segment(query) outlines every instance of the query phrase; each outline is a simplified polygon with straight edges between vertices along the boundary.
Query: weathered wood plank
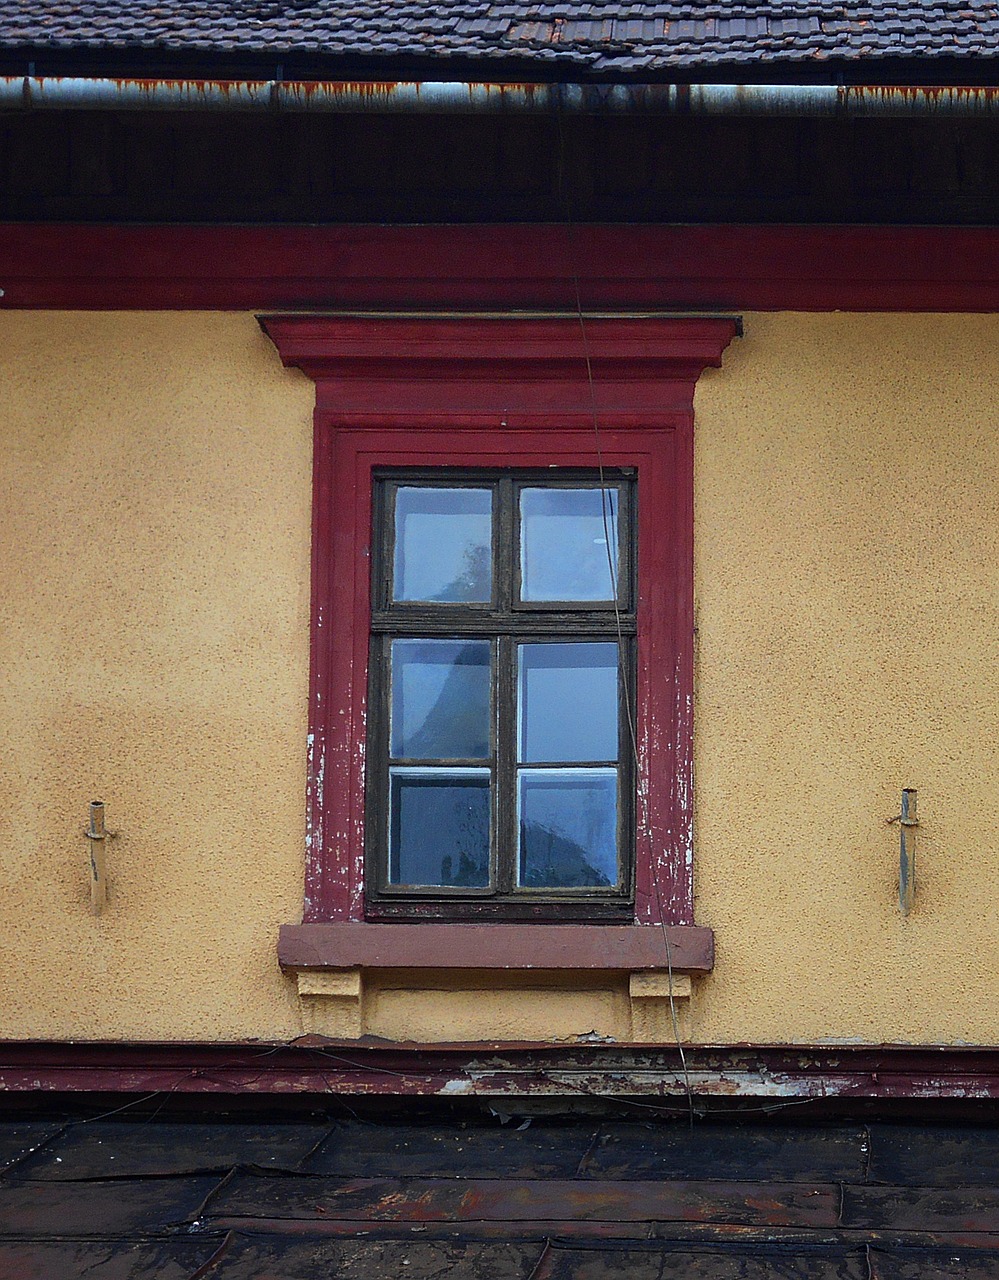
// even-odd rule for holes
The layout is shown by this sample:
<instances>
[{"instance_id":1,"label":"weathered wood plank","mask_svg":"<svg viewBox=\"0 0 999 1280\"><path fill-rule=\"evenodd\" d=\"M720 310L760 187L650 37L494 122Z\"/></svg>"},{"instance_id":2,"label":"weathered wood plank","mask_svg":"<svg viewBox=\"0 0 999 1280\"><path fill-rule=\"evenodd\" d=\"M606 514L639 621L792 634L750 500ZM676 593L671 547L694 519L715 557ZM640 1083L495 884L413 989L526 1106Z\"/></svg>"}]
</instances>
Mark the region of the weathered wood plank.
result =
<instances>
[{"instance_id":1,"label":"weathered wood plank","mask_svg":"<svg viewBox=\"0 0 999 1280\"><path fill-rule=\"evenodd\" d=\"M147 1277L157 1280L187 1280L208 1261L219 1246L220 1238L206 1236L197 1239L117 1240L87 1241L73 1240L0 1242L0 1280L75 1280L79 1276L90 1280L142 1280Z\"/></svg>"},{"instance_id":2,"label":"weathered wood plank","mask_svg":"<svg viewBox=\"0 0 999 1280\"><path fill-rule=\"evenodd\" d=\"M871 1280L999 1280L999 1251L942 1250L891 1248L873 1248L870 1252L871 1268Z\"/></svg>"},{"instance_id":3,"label":"weathered wood plank","mask_svg":"<svg viewBox=\"0 0 999 1280\"><path fill-rule=\"evenodd\" d=\"M751 1126L699 1121L692 1129L684 1119L672 1123L640 1124L623 1122L606 1126L580 1170L580 1176L596 1178L620 1178L637 1179L652 1177L759 1181L767 1177L782 1181L841 1182L862 1180L865 1164L865 1128L859 1123L819 1126Z\"/></svg>"},{"instance_id":4,"label":"weathered wood plank","mask_svg":"<svg viewBox=\"0 0 999 1280\"><path fill-rule=\"evenodd\" d=\"M70 1183L42 1182L21 1182L0 1187L0 1237L61 1238L119 1236L129 1233L148 1234L162 1231L192 1218L219 1180L215 1177L188 1177L169 1179L119 1180Z\"/></svg>"},{"instance_id":5,"label":"weathered wood plank","mask_svg":"<svg viewBox=\"0 0 999 1280\"><path fill-rule=\"evenodd\" d=\"M301 1173L375 1178L382 1177L527 1178L572 1177L596 1136L596 1125L534 1123L529 1129L472 1123L464 1125L442 1123L429 1125L339 1123L321 1147L302 1164Z\"/></svg>"},{"instance_id":6,"label":"weathered wood plank","mask_svg":"<svg viewBox=\"0 0 999 1280\"><path fill-rule=\"evenodd\" d=\"M844 1186L840 1224L844 1227L872 1227L895 1230L999 1233L999 1188L966 1187L949 1190L932 1188L867 1186Z\"/></svg>"},{"instance_id":7,"label":"weathered wood plank","mask_svg":"<svg viewBox=\"0 0 999 1280\"><path fill-rule=\"evenodd\" d=\"M503 1220L513 1222L552 1219L624 1222L659 1221L723 1222L835 1227L839 1197L837 1188L808 1183L667 1181L599 1182L594 1180L392 1179L272 1178L238 1174L209 1205L207 1217L330 1218L413 1222Z\"/></svg>"},{"instance_id":8,"label":"weathered wood plank","mask_svg":"<svg viewBox=\"0 0 999 1280\"><path fill-rule=\"evenodd\" d=\"M999 1185L999 1129L989 1126L947 1126L880 1123L870 1125L870 1149L869 1180L874 1182L927 1187Z\"/></svg>"},{"instance_id":9,"label":"weathered wood plank","mask_svg":"<svg viewBox=\"0 0 999 1280\"><path fill-rule=\"evenodd\" d=\"M35 1151L51 1140L64 1127L58 1122L17 1122L0 1124L0 1172L8 1170L24 1161Z\"/></svg>"},{"instance_id":10,"label":"weathered wood plank","mask_svg":"<svg viewBox=\"0 0 999 1280\"><path fill-rule=\"evenodd\" d=\"M331 1125L264 1123L247 1124L177 1123L138 1124L109 1122L90 1122L69 1127L63 1136L20 1165L17 1176L24 1179L61 1181L224 1172L242 1165L293 1172L331 1129Z\"/></svg>"},{"instance_id":11,"label":"weathered wood plank","mask_svg":"<svg viewBox=\"0 0 999 1280\"><path fill-rule=\"evenodd\" d=\"M373 1221L362 1218L332 1218L325 1215L314 1218L223 1216L207 1218L213 1232L249 1232L266 1236L294 1238L313 1237L320 1239L365 1238L435 1241L515 1241L522 1243L558 1238L573 1242L606 1240L640 1242L659 1237L648 1222L589 1221L548 1219L508 1221L503 1219L418 1222L411 1219ZM749 1239L769 1240L776 1228L735 1228L730 1224L709 1228L694 1224L670 1224L664 1239L716 1240L736 1230L751 1232Z\"/></svg>"},{"instance_id":12,"label":"weathered wood plank","mask_svg":"<svg viewBox=\"0 0 999 1280\"><path fill-rule=\"evenodd\" d=\"M778 1280L870 1280L863 1248L850 1251L833 1248L790 1250L774 1247L751 1250L735 1249L725 1250L691 1246L668 1249L661 1247L620 1250L602 1250L598 1253L573 1249L552 1249L550 1263L543 1273L546 1280L673 1280Z\"/></svg>"},{"instance_id":13,"label":"weathered wood plank","mask_svg":"<svg viewBox=\"0 0 999 1280\"><path fill-rule=\"evenodd\" d=\"M208 1220L213 1231L240 1231L287 1237L412 1239L417 1231L421 1240L559 1240L566 1244L602 1241L658 1242L664 1245L695 1244L750 1248L763 1245L802 1249L821 1248L904 1247L914 1251L994 1251L999 1249L999 1234L978 1232L901 1231L892 1229L834 1229L721 1223L544 1219L508 1221L501 1219L421 1222L415 1226L411 1219L370 1221L358 1218L274 1218L219 1215Z\"/></svg>"},{"instance_id":14,"label":"weathered wood plank","mask_svg":"<svg viewBox=\"0 0 999 1280\"><path fill-rule=\"evenodd\" d=\"M234 1239L211 1272L211 1280L262 1280L265 1276L302 1280L411 1280L529 1280L545 1246L539 1243L519 1244L495 1242L433 1242L417 1240L271 1240L245 1236Z\"/></svg>"}]
</instances>

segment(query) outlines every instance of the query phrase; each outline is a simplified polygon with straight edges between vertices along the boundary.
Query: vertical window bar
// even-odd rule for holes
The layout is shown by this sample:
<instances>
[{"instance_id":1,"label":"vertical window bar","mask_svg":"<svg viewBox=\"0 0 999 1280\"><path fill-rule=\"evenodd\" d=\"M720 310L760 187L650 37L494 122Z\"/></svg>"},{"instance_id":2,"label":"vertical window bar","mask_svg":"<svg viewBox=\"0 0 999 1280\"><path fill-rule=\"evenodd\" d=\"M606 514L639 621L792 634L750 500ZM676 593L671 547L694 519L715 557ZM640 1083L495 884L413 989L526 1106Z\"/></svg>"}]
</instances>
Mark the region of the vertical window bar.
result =
<instances>
[{"instance_id":1,"label":"vertical window bar","mask_svg":"<svg viewBox=\"0 0 999 1280\"><path fill-rule=\"evenodd\" d=\"M511 478L505 477L497 481L494 491L494 572L496 576L496 607L501 612L508 612L515 597L514 567L511 547L517 536L516 515L514 508L514 484Z\"/></svg>"},{"instance_id":2,"label":"vertical window bar","mask_svg":"<svg viewBox=\"0 0 999 1280\"><path fill-rule=\"evenodd\" d=\"M390 872L390 833L388 819L389 770L389 708L391 677L389 658L391 639L386 636L373 637L369 650L370 673L369 688L376 696L368 706L368 733L366 783L366 828L368 849L377 851L375 883L381 889L388 883Z\"/></svg>"},{"instance_id":3,"label":"vertical window bar","mask_svg":"<svg viewBox=\"0 0 999 1280\"><path fill-rule=\"evenodd\" d=\"M514 789L516 773L516 698L514 666L516 643L510 636L498 639L497 684L497 739L496 794L498 821L498 851L497 886L500 893L511 893L515 885L516 821Z\"/></svg>"},{"instance_id":4,"label":"vertical window bar","mask_svg":"<svg viewBox=\"0 0 999 1280\"><path fill-rule=\"evenodd\" d=\"M634 716L633 674L636 651L632 637L620 636L618 645L619 655L618 692L619 712L618 797L618 843L619 883L627 893L633 892L632 865L634 859L626 856L626 851L633 849L637 834L636 819L638 800L634 790L637 764L634 757L637 746L637 723L635 727L636 737L633 742L627 711L630 705Z\"/></svg>"},{"instance_id":5,"label":"vertical window bar","mask_svg":"<svg viewBox=\"0 0 999 1280\"><path fill-rule=\"evenodd\" d=\"M395 483L376 484L373 499L373 518L375 535L372 539L372 556L375 578L372 591L372 600L375 607L384 608L390 604L393 592L392 567L394 560L395 528Z\"/></svg>"}]
</instances>

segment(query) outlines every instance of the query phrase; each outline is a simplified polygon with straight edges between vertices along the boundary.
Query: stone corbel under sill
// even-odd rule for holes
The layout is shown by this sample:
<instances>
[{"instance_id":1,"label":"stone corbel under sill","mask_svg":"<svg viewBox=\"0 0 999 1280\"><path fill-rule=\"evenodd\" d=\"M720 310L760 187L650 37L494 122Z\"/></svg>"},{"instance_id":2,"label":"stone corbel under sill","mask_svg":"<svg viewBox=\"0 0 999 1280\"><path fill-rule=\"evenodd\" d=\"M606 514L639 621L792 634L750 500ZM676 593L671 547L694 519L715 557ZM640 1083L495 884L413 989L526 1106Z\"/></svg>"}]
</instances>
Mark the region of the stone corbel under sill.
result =
<instances>
[{"instance_id":1,"label":"stone corbel under sill","mask_svg":"<svg viewBox=\"0 0 999 1280\"><path fill-rule=\"evenodd\" d=\"M361 921L282 926L278 954L283 969L296 975L299 1000L306 1028L337 1039L354 1040L365 1034L364 973L366 969L527 971L564 972L592 971L628 972L632 1040L637 1043L667 1043L688 1038L693 974L709 972L713 964L713 935L711 930L689 925L651 926L456 924L368 924Z\"/></svg>"}]
</instances>

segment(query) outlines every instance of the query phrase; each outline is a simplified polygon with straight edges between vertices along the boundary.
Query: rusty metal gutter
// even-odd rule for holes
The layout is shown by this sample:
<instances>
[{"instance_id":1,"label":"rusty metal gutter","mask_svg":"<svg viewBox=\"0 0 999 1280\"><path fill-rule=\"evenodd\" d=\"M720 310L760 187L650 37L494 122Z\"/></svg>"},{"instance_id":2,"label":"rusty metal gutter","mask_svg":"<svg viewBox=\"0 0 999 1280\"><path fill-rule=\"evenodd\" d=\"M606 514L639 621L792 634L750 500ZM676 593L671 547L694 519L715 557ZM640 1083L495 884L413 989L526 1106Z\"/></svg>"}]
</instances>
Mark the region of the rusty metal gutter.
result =
<instances>
[{"instance_id":1,"label":"rusty metal gutter","mask_svg":"<svg viewBox=\"0 0 999 1280\"><path fill-rule=\"evenodd\" d=\"M631 115L870 117L999 117L999 88L800 85L553 84L520 82L211 80L0 76L0 110L199 111L357 113L549 114L553 113Z\"/></svg>"}]
</instances>

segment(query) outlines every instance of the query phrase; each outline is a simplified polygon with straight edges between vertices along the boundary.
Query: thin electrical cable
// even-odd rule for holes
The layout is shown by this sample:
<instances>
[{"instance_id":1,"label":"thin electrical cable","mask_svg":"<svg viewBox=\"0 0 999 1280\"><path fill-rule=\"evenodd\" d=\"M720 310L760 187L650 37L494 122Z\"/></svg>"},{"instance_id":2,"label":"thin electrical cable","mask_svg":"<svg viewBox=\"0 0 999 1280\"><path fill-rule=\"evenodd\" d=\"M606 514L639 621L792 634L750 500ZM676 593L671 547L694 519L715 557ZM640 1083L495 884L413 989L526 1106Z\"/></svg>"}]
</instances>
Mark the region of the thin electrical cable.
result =
<instances>
[{"instance_id":1,"label":"thin electrical cable","mask_svg":"<svg viewBox=\"0 0 999 1280\"><path fill-rule=\"evenodd\" d=\"M582 337L600 486L602 523L618 642L619 663L624 643L617 567L611 544L611 523L609 511L609 491L606 487L606 477L588 334L582 309L578 274L573 270L576 310ZM674 974L668 928L665 922L657 877L653 869L652 881L656 900L658 920L663 937L667 967L668 997L673 1033L680 1060L688 1101L690 1128L694 1123L693 1095L679 1025L674 993ZM638 747L636 723L628 679L623 679L624 705L635 772L636 790L639 801L639 827L646 834L650 854L655 854L648 802L647 782Z\"/></svg>"},{"instance_id":2,"label":"thin electrical cable","mask_svg":"<svg viewBox=\"0 0 999 1280\"><path fill-rule=\"evenodd\" d=\"M565 189L565 139L561 113L556 105L555 116L557 134L556 179L558 197L565 210L569 263L573 281L575 308L581 334L600 486L602 519L618 641L619 662L623 647L623 629L620 608L617 568L611 545L605 470L589 338L582 306L580 285L576 262L575 226L572 207ZM694 1126L694 1101L676 1008L671 945L664 914L658 879L654 864L651 876L658 920L664 943L668 985L668 999L673 1033L681 1065L688 1102L690 1128ZM635 773L636 792L639 803L639 829L645 833L651 862L655 856L654 838L649 813L647 782L640 755L629 681L623 678L624 702Z\"/></svg>"}]
</instances>

